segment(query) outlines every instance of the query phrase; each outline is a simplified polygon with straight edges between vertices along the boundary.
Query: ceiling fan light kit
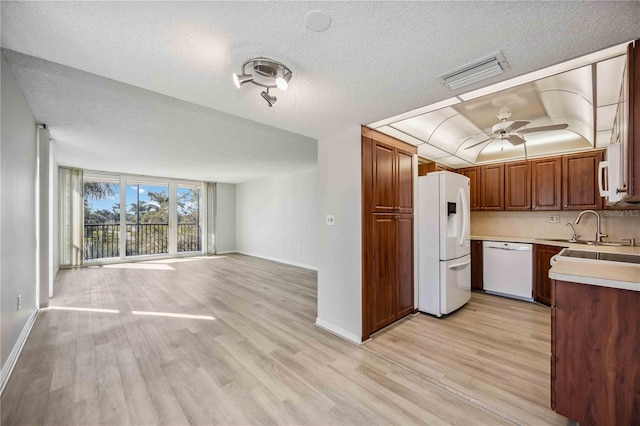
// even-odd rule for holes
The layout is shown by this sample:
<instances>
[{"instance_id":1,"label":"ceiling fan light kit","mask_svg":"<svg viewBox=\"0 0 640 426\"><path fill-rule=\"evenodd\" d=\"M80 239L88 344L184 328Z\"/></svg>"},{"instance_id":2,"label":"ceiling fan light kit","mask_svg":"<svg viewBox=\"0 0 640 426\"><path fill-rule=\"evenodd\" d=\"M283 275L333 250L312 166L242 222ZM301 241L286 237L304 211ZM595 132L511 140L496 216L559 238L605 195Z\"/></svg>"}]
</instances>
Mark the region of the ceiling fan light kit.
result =
<instances>
[{"instance_id":1,"label":"ceiling fan light kit","mask_svg":"<svg viewBox=\"0 0 640 426\"><path fill-rule=\"evenodd\" d=\"M506 140L514 146L525 144L526 141L522 135L529 133L562 130L567 128L568 124L564 123L544 126L540 126L523 129L520 129L530 123L530 121L524 120L508 121L512 114L508 107L503 106L498 113L497 118L501 121L492 126L490 137L464 148L465 150L470 149L482 144L496 139L502 141Z\"/></svg>"},{"instance_id":2,"label":"ceiling fan light kit","mask_svg":"<svg viewBox=\"0 0 640 426\"><path fill-rule=\"evenodd\" d=\"M247 60L242 66L241 74L233 73L233 82L237 89L250 82L267 90L261 92L261 96L267 101L269 108L276 104L277 98L269 93L269 89L277 88L282 91L287 91L292 75L292 71L285 65L277 61L262 57Z\"/></svg>"}]
</instances>

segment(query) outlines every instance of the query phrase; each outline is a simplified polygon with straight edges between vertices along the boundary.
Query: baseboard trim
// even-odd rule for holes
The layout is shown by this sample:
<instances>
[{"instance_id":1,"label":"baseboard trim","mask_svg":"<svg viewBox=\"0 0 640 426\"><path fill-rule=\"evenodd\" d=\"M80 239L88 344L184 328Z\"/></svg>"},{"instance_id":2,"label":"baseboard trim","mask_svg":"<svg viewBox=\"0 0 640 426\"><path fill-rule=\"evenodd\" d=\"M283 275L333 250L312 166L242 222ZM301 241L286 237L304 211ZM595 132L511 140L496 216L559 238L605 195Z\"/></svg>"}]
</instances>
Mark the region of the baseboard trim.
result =
<instances>
[{"instance_id":1,"label":"baseboard trim","mask_svg":"<svg viewBox=\"0 0 640 426\"><path fill-rule=\"evenodd\" d=\"M216 251L215 255L229 254L234 253L238 253L234 250L229 250L227 251Z\"/></svg>"},{"instance_id":2,"label":"baseboard trim","mask_svg":"<svg viewBox=\"0 0 640 426\"><path fill-rule=\"evenodd\" d=\"M298 267L315 271L318 271L317 267L305 264L290 261L272 257L254 254L252 253L241 251L236 250L235 253L241 254L253 257L261 258L263 259L285 264Z\"/></svg>"},{"instance_id":3,"label":"baseboard trim","mask_svg":"<svg viewBox=\"0 0 640 426\"><path fill-rule=\"evenodd\" d=\"M4 391L5 387L8 382L11 375L29 335L39 313L40 309L37 308L29 317L18 338L18 339L5 364L0 371L0 396Z\"/></svg>"},{"instance_id":4,"label":"baseboard trim","mask_svg":"<svg viewBox=\"0 0 640 426\"><path fill-rule=\"evenodd\" d=\"M316 317L315 325L320 328L337 336L347 340L360 346L362 342L361 337L347 331L343 329L321 319Z\"/></svg>"}]
</instances>

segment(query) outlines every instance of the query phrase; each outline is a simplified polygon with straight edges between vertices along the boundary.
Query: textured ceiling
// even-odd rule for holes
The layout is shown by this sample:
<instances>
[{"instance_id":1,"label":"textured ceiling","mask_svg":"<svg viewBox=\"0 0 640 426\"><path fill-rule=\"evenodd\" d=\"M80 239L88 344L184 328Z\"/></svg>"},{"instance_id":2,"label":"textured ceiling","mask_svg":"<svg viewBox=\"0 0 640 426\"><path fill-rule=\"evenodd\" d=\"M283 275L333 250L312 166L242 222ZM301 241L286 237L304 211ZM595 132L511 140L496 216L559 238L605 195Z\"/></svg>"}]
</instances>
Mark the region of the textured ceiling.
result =
<instances>
[{"instance_id":1,"label":"textured ceiling","mask_svg":"<svg viewBox=\"0 0 640 426\"><path fill-rule=\"evenodd\" d=\"M165 161L176 163L174 172L184 177L196 178L190 163L178 163L179 158L164 156L187 150L201 156L216 155L207 149L210 138L198 138L205 133L218 138L218 146L235 144L237 127L244 126L225 115L236 126L226 125L214 109L316 139L356 124L369 123L445 99L460 93L637 38L640 34L640 2L5 2L1 2L1 43L6 48L210 108L204 110L148 93L87 76L85 89L95 97L82 98L74 92L80 84L67 76L65 85L57 91L58 102L76 103L74 115L57 113L43 95L27 96L38 119L48 123L59 144L80 147L86 160L100 150L102 144L121 138L146 153L160 144ZM246 59L263 55L283 62L294 71L288 92L278 94L278 104L268 109L257 87L234 88L230 77ZM435 76L497 51L502 51L511 66L510 71L454 93L437 82ZM167 116L173 117L172 108L199 112L201 117L216 117L220 126L208 126L195 120L180 126L180 114L175 114L175 127L192 130L184 136L155 130ZM118 104L110 89L128 92L132 102L152 110L129 109L132 118L121 123L98 113ZM304 15L315 9L325 10L333 20L326 32L312 32L305 28ZM33 65L41 71L15 70L21 85L28 88L50 83L46 66ZM238 182L252 177L239 172L234 178L214 170L219 164L213 157L209 174L197 177ZM251 168L251 163L229 153L226 165ZM294 159L282 158L293 167L306 167L308 157L303 153L304 160L296 166ZM101 169L118 169L122 165L104 160ZM242 149L232 146L227 151L244 150L250 158L252 149L249 141ZM58 68L62 81L65 73L77 76L72 69ZM162 105L162 117L155 116L156 101ZM307 139L296 138L305 152ZM91 113L83 113L91 103L96 104ZM251 141L259 147L266 138Z\"/></svg>"}]
</instances>

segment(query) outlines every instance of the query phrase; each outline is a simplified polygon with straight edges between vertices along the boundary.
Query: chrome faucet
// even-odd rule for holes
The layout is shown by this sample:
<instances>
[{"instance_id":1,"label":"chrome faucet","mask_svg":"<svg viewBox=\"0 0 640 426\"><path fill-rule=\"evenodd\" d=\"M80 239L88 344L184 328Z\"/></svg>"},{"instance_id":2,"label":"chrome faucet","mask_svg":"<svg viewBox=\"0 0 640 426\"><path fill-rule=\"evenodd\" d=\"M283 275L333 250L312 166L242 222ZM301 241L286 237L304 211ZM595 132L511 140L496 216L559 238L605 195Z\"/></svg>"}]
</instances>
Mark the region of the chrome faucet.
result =
<instances>
[{"instance_id":1,"label":"chrome faucet","mask_svg":"<svg viewBox=\"0 0 640 426\"><path fill-rule=\"evenodd\" d=\"M595 240L596 243L602 243L602 238L604 237L608 237L608 235L601 232L601 220L600 216L596 211L592 210L584 210L579 214L574 222L574 224L579 224L579 222L582 217L585 213L591 213L595 215L597 219L596 239Z\"/></svg>"},{"instance_id":2,"label":"chrome faucet","mask_svg":"<svg viewBox=\"0 0 640 426\"><path fill-rule=\"evenodd\" d=\"M580 237L581 236L577 234L575 229L572 223L566 223L566 226L570 226L572 228L573 232L573 234L569 242L576 242L578 237Z\"/></svg>"}]
</instances>

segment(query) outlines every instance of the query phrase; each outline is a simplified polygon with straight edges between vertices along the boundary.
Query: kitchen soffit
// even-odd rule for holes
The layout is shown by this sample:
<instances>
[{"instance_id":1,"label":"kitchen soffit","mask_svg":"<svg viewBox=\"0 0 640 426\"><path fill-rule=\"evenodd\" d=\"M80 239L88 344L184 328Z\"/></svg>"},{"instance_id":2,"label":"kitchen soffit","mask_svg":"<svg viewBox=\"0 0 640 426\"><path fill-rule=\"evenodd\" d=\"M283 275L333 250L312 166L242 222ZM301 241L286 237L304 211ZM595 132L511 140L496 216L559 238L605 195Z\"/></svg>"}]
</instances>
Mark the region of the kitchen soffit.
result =
<instances>
[{"instance_id":1,"label":"kitchen soffit","mask_svg":"<svg viewBox=\"0 0 640 426\"><path fill-rule=\"evenodd\" d=\"M580 58L514 79L512 87L506 87L504 82L467 94L374 123L367 126L418 147L419 156L456 168L492 162L515 160L604 147L610 142L616 110L627 101L620 95L626 64L625 45L621 45L595 56ZM492 133L492 126L500 121L496 116L503 107L512 113L509 121L526 120L531 122L521 129L566 123L567 129L525 134L526 143L515 147L505 140L494 139L478 144L490 138Z\"/></svg>"}]
</instances>

